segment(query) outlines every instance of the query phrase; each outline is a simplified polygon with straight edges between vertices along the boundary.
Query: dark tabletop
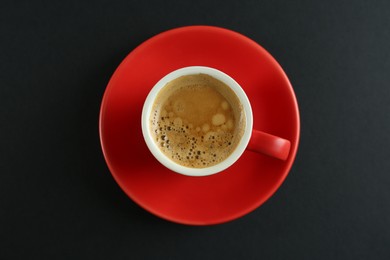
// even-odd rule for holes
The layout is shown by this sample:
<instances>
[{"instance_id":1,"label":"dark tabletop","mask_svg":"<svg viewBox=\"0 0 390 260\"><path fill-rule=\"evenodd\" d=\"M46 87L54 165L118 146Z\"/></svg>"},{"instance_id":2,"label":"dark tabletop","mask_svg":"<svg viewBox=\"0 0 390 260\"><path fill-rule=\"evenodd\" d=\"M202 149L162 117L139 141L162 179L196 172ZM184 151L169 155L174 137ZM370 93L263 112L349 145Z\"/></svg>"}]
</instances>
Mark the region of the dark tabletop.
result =
<instances>
[{"instance_id":1,"label":"dark tabletop","mask_svg":"<svg viewBox=\"0 0 390 260\"><path fill-rule=\"evenodd\" d=\"M0 6L0 259L390 259L390 105L390 1L203 1L29 1L1 0ZM171 223L149 214L129 199L114 181L105 163L99 143L98 118L101 99L108 81L117 66L130 51L150 37L168 29L193 24L215 25L238 31L259 43L279 61L292 83L299 103L301 116L301 140L296 160L287 179L273 197L252 213L232 222L216 226L194 227Z\"/></svg>"}]
</instances>

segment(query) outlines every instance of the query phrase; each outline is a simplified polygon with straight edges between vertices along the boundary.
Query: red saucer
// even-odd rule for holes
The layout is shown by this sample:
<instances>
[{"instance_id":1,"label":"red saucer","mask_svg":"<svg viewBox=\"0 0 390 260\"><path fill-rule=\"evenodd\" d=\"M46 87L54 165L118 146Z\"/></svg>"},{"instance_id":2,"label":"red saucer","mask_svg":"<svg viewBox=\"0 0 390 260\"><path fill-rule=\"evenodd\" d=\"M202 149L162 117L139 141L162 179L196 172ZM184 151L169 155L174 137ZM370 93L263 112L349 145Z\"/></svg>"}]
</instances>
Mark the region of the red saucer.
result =
<instances>
[{"instance_id":1,"label":"red saucer","mask_svg":"<svg viewBox=\"0 0 390 260\"><path fill-rule=\"evenodd\" d=\"M295 158L299 139L299 111L293 90L286 75L272 56L256 43L241 34L222 28L205 26L191 26L171 30L160 34L146 41L130 53L119 66L112 77L105 92L100 111L100 138L105 159L114 178L127 195L143 208L160 217L178 223L194 225L206 225L222 223L238 218L254 210L267 200L279 187L286 177ZM148 93L158 80L170 72L183 67L197 65L212 67L220 70L231 76L243 87L251 102L254 118L254 128L291 140L291 151L287 160L283 161L246 150L243 155L233 166L221 173L205 177L189 177L172 172L160 164L149 151L143 139L141 129L141 115L142 107Z\"/></svg>"}]
</instances>

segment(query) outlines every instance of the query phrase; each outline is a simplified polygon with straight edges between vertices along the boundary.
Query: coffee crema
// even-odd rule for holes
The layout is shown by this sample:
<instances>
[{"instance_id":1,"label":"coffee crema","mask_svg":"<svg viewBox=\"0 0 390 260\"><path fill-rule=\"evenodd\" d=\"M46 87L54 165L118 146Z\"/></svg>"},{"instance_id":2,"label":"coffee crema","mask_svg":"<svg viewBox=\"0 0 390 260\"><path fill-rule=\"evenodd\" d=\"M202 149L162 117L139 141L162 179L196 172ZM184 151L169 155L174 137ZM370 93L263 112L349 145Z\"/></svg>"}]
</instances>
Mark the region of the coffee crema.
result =
<instances>
[{"instance_id":1,"label":"coffee crema","mask_svg":"<svg viewBox=\"0 0 390 260\"><path fill-rule=\"evenodd\" d=\"M245 114L242 106L236 94L224 83L206 74L193 74L179 77L167 83L158 94L154 102L150 119L151 131L154 140L162 152L169 158L181 165L193 168L203 168L215 165L223 161L234 151L242 137L245 127Z\"/></svg>"}]
</instances>

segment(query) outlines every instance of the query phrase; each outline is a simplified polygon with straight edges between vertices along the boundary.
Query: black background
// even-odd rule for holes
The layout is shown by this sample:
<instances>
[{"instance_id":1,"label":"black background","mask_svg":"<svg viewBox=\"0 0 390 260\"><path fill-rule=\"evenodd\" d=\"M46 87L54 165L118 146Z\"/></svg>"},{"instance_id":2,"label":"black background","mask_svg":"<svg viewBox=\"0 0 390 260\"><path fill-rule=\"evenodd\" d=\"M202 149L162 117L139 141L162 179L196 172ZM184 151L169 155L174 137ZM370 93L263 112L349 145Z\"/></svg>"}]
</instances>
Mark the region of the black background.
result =
<instances>
[{"instance_id":1,"label":"black background","mask_svg":"<svg viewBox=\"0 0 390 260\"><path fill-rule=\"evenodd\" d=\"M140 259L390 259L390 63L390 1L380 1L192 1L5 1L0 2L0 171L0 259ZM205 227L182 226L162 220L146 212L130 200L115 183L105 163L99 143L98 126L99 107L107 82L121 60L135 47L152 36L168 29L193 24L217 25L237 31L260 43L278 60L291 80L300 106L301 120L301 141L295 163L287 179L275 195L261 207L243 218L221 225Z\"/></svg>"}]
</instances>

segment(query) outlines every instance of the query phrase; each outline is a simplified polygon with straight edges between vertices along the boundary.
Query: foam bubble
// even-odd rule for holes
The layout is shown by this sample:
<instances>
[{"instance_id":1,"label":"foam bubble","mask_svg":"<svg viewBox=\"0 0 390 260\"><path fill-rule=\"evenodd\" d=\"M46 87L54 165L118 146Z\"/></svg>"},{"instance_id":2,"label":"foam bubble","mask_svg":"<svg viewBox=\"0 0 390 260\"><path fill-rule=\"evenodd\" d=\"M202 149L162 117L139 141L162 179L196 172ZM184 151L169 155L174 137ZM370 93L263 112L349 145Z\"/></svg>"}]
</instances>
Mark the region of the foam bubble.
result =
<instances>
[{"instance_id":1,"label":"foam bubble","mask_svg":"<svg viewBox=\"0 0 390 260\"><path fill-rule=\"evenodd\" d=\"M224 115L220 113L217 114L212 117L212 124L216 126L223 125L221 124L225 123L226 120L225 115Z\"/></svg>"},{"instance_id":2,"label":"foam bubble","mask_svg":"<svg viewBox=\"0 0 390 260\"><path fill-rule=\"evenodd\" d=\"M203 124L202 129L203 132L206 133L210 130L210 128L209 124Z\"/></svg>"},{"instance_id":3,"label":"foam bubble","mask_svg":"<svg viewBox=\"0 0 390 260\"><path fill-rule=\"evenodd\" d=\"M161 111L161 116L163 117L167 117L168 114L166 110L165 109Z\"/></svg>"},{"instance_id":4,"label":"foam bubble","mask_svg":"<svg viewBox=\"0 0 390 260\"><path fill-rule=\"evenodd\" d=\"M233 120L231 119L229 119L226 124L226 125L229 130L233 128L234 124L233 126Z\"/></svg>"},{"instance_id":5,"label":"foam bubble","mask_svg":"<svg viewBox=\"0 0 390 260\"><path fill-rule=\"evenodd\" d=\"M179 117L178 117L174 119L174 122L173 122L175 126L180 127L182 126L182 122L183 123L181 118Z\"/></svg>"},{"instance_id":6,"label":"foam bubble","mask_svg":"<svg viewBox=\"0 0 390 260\"><path fill-rule=\"evenodd\" d=\"M185 111L186 103L182 100L176 100L174 103L173 108L174 106L174 110L176 113L180 113Z\"/></svg>"},{"instance_id":7,"label":"foam bubble","mask_svg":"<svg viewBox=\"0 0 390 260\"><path fill-rule=\"evenodd\" d=\"M205 140L211 140L216 138L217 134L216 132L208 132L204 137Z\"/></svg>"},{"instance_id":8,"label":"foam bubble","mask_svg":"<svg viewBox=\"0 0 390 260\"><path fill-rule=\"evenodd\" d=\"M229 105L227 101L223 101L221 104L222 109L224 110L228 110L229 106Z\"/></svg>"}]
</instances>

